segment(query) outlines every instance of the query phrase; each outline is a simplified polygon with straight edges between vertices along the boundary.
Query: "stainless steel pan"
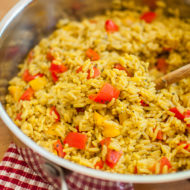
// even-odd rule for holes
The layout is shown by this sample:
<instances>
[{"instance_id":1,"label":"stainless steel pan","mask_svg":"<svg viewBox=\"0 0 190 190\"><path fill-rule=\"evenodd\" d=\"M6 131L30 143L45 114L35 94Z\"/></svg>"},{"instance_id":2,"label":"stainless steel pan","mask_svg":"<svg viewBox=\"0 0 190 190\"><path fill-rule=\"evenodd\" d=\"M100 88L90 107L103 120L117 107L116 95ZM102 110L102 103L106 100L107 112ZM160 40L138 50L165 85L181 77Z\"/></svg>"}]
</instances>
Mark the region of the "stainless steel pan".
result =
<instances>
[{"instance_id":1,"label":"stainless steel pan","mask_svg":"<svg viewBox=\"0 0 190 190\"><path fill-rule=\"evenodd\" d=\"M43 177L57 189L58 189L62 186L63 189L67 189L64 179L64 172L69 173L68 171L74 171L92 177L121 182L146 183L157 183L181 180L183 179L190 178L190 171L186 171L178 172L173 174L144 176L142 175L126 175L105 172L88 168L57 157L39 146L23 133L13 122L7 114L4 107L5 105L5 96L7 92L8 81L17 73L17 65L26 55L29 50L43 37L49 34L53 30L58 19L62 17L68 17L71 19L80 19L84 16L89 17L101 12L108 8L111 8L111 0L32 0L20 0L3 19L0 24L0 102L0 116L10 130L14 135L16 140L15 141L18 147L25 160L30 163L31 167ZM190 17L190 0L167 0L167 6L179 8L183 17ZM140 0L136 2L141 4Z\"/></svg>"}]
</instances>

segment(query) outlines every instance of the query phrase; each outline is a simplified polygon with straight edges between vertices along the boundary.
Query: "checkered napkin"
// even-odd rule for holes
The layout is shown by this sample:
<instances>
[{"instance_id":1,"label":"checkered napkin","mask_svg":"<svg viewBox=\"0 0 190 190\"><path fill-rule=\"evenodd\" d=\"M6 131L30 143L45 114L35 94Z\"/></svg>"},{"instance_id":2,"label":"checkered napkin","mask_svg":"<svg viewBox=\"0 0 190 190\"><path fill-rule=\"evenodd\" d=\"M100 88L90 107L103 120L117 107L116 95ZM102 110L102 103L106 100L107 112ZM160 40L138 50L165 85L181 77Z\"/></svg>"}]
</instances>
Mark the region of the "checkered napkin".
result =
<instances>
[{"instance_id":1,"label":"checkered napkin","mask_svg":"<svg viewBox=\"0 0 190 190\"><path fill-rule=\"evenodd\" d=\"M9 147L1 163L0 164L0 190L26 190L24 189L33 190L55 190L55 187L54 187L46 181L39 176L34 170L30 168L19 153L15 144L12 143ZM102 180L97 179L89 177L73 172L66 176L66 180L69 190L125 190L134 190L132 184L128 184L117 182L113 182Z\"/></svg>"}]
</instances>

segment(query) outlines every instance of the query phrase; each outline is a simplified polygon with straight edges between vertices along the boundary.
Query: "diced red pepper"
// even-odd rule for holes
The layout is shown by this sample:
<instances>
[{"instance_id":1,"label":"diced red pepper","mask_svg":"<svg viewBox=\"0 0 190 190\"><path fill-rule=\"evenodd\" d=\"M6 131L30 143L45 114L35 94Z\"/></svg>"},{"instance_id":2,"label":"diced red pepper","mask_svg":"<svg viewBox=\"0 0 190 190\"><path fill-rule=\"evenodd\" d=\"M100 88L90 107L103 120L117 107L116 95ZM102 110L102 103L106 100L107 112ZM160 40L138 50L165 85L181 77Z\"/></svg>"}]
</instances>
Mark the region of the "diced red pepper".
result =
<instances>
[{"instance_id":1,"label":"diced red pepper","mask_svg":"<svg viewBox=\"0 0 190 190\"><path fill-rule=\"evenodd\" d=\"M50 50L48 53L47 51L46 57L48 61L52 61L56 58L52 55L52 52Z\"/></svg>"},{"instance_id":2,"label":"diced red pepper","mask_svg":"<svg viewBox=\"0 0 190 190\"><path fill-rule=\"evenodd\" d=\"M174 113L176 118L177 118L182 121L184 121L184 117L185 118L183 114L181 114L179 110L175 107L171 108L170 107L169 111Z\"/></svg>"},{"instance_id":3,"label":"diced red pepper","mask_svg":"<svg viewBox=\"0 0 190 190\"><path fill-rule=\"evenodd\" d=\"M67 71L68 69L65 65L61 64L63 65L59 65L52 63L51 62L50 71L56 73L57 74L58 73L62 73Z\"/></svg>"},{"instance_id":4,"label":"diced red pepper","mask_svg":"<svg viewBox=\"0 0 190 190\"><path fill-rule=\"evenodd\" d=\"M169 170L172 166L170 162L166 157L162 157L160 161L160 172L162 172L164 166L167 165L167 166Z\"/></svg>"},{"instance_id":5,"label":"diced red pepper","mask_svg":"<svg viewBox=\"0 0 190 190\"><path fill-rule=\"evenodd\" d=\"M95 100L97 96L97 94L91 94L91 96L90 94L88 98L94 101L95 101Z\"/></svg>"},{"instance_id":6,"label":"diced red pepper","mask_svg":"<svg viewBox=\"0 0 190 190\"><path fill-rule=\"evenodd\" d=\"M59 79L58 78L57 74L60 73L66 72L68 69L65 65L61 64L63 65L59 65L52 63L51 64L50 69L49 69L51 73L53 81L55 82Z\"/></svg>"},{"instance_id":7,"label":"diced red pepper","mask_svg":"<svg viewBox=\"0 0 190 190\"><path fill-rule=\"evenodd\" d=\"M39 73L35 75L34 74L35 78L39 77L43 77L45 75L41 73Z\"/></svg>"},{"instance_id":8,"label":"diced red pepper","mask_svg":"<svg viewBox=\"0 0 190 190\"><path fill-rule=\"evenodd\" d=\"M137 164L134 168L134 174L137 174L138 172Z\"/></svg>"},{"instance_id":9,"label":"diced red pepper","mask_svg":"<svg viewBox=\"0 0 190 190\"><path fill-rule=\"evenodd\" d=\"M72 147L80 149L85 149L86 144L87 140L87 135L85 134L83 134L75 132L69 132L66 137L64 141L65 145L66 143L71 147Z\"/></svg>"},{"instance_id":10,"label":"diced red pepper","mask_svg":"<svg viewBox=\"0 0 190 190\"><path fill-rule=\"evenodd\" d=\"M58 77L55 72L51 72L52 78L54 82L58 81Z\"/></svg>"},{"instance_id":11,"label":"diced red pepper","mask_svg":"<svg viewBox=\"0 0 190 190\"><path fill-rule=\"evenodd\" d=\"M184 114L184 118L189 118L190 116L190 110L187 110ZM190 127L190 124L187 124L187 127Z\"/></svg>"},{"instance_id":12,"label":"diced red pepper","mask_svg":"<svg viewBox=\"0 0 190 190\"><path fill-rule=\"evenodd\" d=\"M111 168L114 168L115 166L118 162L122 155L122 151L118 151L110 149L109 148L106 156L106 161L105 161L107 165Z\"/></svg>"},{"instance_id":13,"label":"diced red pepper","mask_svg":"<svg viewBox=\"0 0 190 190\"><path fill-rule=\"evenodd\" d=\"M33 98L34 92L32 88L28 88L22 95L20 99L20 100L24 100L22 101L27 100L27 101L31 100L32 96Z\"/></svg>"},{"instance_id":14,"label":"diced red pepper","mask_svg":"<svg viewBox=\"0 0 190 190\"><path fill-rule=\"evenodd\" d=\"M189 151L190 153L189 146L190 148L190 144L188 144L183 148Z\"/></svg>"},{"instance_id":15,"label":"diced red pepper","mask_svg":"<svg viewBox=\"0 0 190 190\"><path fill-rule=\"evenodd\" d=\"M76 71L76 73L82 72L82 66L80 66Z\"/></svg>"},{"instance_id":16,"label":"diced red pepper","mask_svg":"<svg viewBox=\"0 0 190 190\"><path fill-rule=\"evenodd\" d=\"M93 68L94 72L94 75L92 76L90 76L90 70L88 70L88 74L87 79L95 78L100 75L100 72L98 68L94 66Z\"/></svg>"},{"instance_id":17,"label":"diced red pepper","mask_svg":"<svg viewBox=\"0 0 190 190\"><path fill-rule=\"evenodd\" d=\"M105 29L106 31L111 33L114 32L118 31L119 29L118 25L116 24L111 20L107 20L105 23Z\"/></svg>"},{"instance_id":18,"label":"diced red pepper","mask_svg":"<svg viewBox=\"0 0 190 190\"><path fill-rule=\"evenodd\" d=\"M177 145L179 146L183 144L185 144L184 149L188 150L190 152L189 148L190 146L189 142L188 144L187 141L182 141Z\"/></svg>"},{"instance_id":19,"label":"diced red pepper","mask_svg":"<svg viewBox=\"0 0 190 190\"><path fill-rule=\"evenodd\" d=\"M163 140L163 134L161 130L158 130L156 139L161 140ZM155 128L152 130L155 131L157 129Z\"/></svg>"},{"instance_id":20,"label":"diced red pepper","mask_svg":"<svg viewBox=\"0 0 190 190\"><path fill-rule=\"evenodd\" d=\"M101 141L100 140L100 145L103 146L104 145L109 146L110 142L111 142L111 138L109 137L106 138Z\"/></svg>"},{"instance_id":21,"label":"diced red pepper","mask_svg":"<svg viewBox=\"0 0 190 190\"><path fill-rule=\"evenodd\" d=\"M89 58L90 58L91 61L95 61L100 59L99 54L95 51L93 49L89 48L86 52L86 56Z\"/></svg>"},{"instance_id":22,"label":"diced red pepper","mask_svg":"<svg viewBox=\"0 0 190 190\"><path fill-rule=\"evenodd\" d=\"M146 101L141 100L140 102L142 106L147 107L150 105L144 102Z\"/></svg>"},{"instance_id":23,"label":"diced red pepper","mask_svg":"<svg viewBox=\"0 0 190 190\"><path fill-rule=\"evenodd\" d=\"M149 11L151 12L146 12L141 15L140 19L146 21L144 22L150 23L154 21L152 20L155 20L157 15L155 14L157 13L153 12Z\"/></svg>"},{"instance_id":24,"label":"diced red pepper","mask_svg":"<svg viewBox=\"0 0 190 190\"><path fill-rule=\"evenodd\" d=\"M120 64L115 64L114 68L119 69L117 70L122 70L126 71L126 68L124 67Z\"/></svg>"},{"instance_id":25,"label":"diced red pepper","mask_svg":"<svg viewBox=\"0 0 190 190\"><path fill-rule=\"evenodd\" d=\"M155 137L159 140L163 140L163 134L161 130L159 130L157 134L157 137Z\"/></svg>"},{"instance_id":26,"label":"diced red pepper","mask_svg":"<svg viewBox=\"0 0 190 190\"><path fill-rule=\"evenodd\" d=\"M59 157L64 158L66 154L67 153L63 152L63 149L61 141L58 139L53 145L54 148L57 152Z\"/></svg>"},{"instance_id":27,"label":"diced red pepper","mask_svg":"<svg viewBox=\"0 0 190 190\"><path fill-rule=\"evenodd\" d=\"M22 113L20 113L22 112L18 113L15 119L16 120L22 121L21 120L23 119L21 117Z\"/></svg>"},{"instance_id":28,"label":"diced red pepper","mask_svg":"<svg viewBox=\"0 0 190 190\"><path fill-rule=\"evenodd\" d=\"M157 70L158 70L163 73L166 73L168 68L168 65L165 59L163 58L161 58L157 60L157 62L156 66Z\"/></svg>"},{"instance_id":29,"label":"diced red pepper","mask_svg":"<svg viewBox=\"0 0 190 190\"><path fill-rule=\"evenodd\" d=\"M104 161L101 160L99 161L95 164L95 168L102 169L104 165Z\"/></svg>"},{"instance_id":30,"label":"diced red pepper","mask_svg":"<svg viewBox=\"0 0 190 190\"><path fill-rule=\"evenodd\" d=\"M51 116L53 111L54 112L56 116L57 117L55 121L58 122L60 121L60 116L58 112L59 111L57 111L55 106L53 106L52 108L51 106L50 113Z\"/></svg>"},{"instance_id":31,"label":"diced red pepper","mask_svg":"<svg viewBox=\"0 0 190 190\"><path fill-rule=\"evenodd\" d=\"M180 141L182 142L178 143L178 147L179 146L183 144L186 144L188 142L186 141Z\"/></svg>"},{"instance_id":32,"label":"diced red pepper","mask_svg":"<svg viewBox=\"0 0 190 190\"><path fill-rule=\"evenodd\" d=\"M35 74L37 75L32 75L30 74L28 69L26 69L23 74L22 79L27 82L28 82L35 79L35 78L40 77L42 77L45 76L41 73Z\"/></svg>"},{"instance_id":33,"label":"diced red pepper","mask_svg":"<svg viewBox=\"0 0 190 190\"><path fill-rule=\"evenodd\" d=\"M184 114L184 118L189 118L190 116L190 110L187 110Z\"/></svg>"},{"instance_id":34,"label":"diced red pepper","mask_svg":"<svg viewBox=\"0 0 190 190\"><path fill-rule=\"evenodd\" d=\"M90 70L87 71L88 74L87 79L95 78L100 75L100 73L99 69L95 66L93 67L94 73L94 75L92 76L90 76ZM82 66L80 67L76 70L76 73L83 72L82 70Z\"/></svg>"},{"instance_id":35,"label":"diced red pepper","mask_svg":"<svg viewBox=\"0 0 190 190\"><path fill-rule=\"evenodd\" d=\"M128 76L132 76L131 75L127 70L127 69L120 64L115 64L114 68L118 69L119 70L124 70L127 74Z\"/></svg>"},{"instance_id":36,"label":"diced red pepper","mask_svg":"<svg viewBox=\"0 0 190 190\"><path fill-rule=\"evenodd\" d=\"M90 99L96 102L106 104L104 103L110 102L113 98L117 99L119 97L120 91L115 88L110 84L109 83L105 83L103 87L102 87L98 93L99 94L93 94L89 96L89 100Z\"/></svg>"},{"instance_id":37,"label":"diced red pepper","mask_svg":"<svg viewBox=\"0 0 190 190\"><path fill-rule=\"evenodd\" d=\"M156 168L156 163L152 165L149 169L154 175Z\"/></svg>"}]
</instances>

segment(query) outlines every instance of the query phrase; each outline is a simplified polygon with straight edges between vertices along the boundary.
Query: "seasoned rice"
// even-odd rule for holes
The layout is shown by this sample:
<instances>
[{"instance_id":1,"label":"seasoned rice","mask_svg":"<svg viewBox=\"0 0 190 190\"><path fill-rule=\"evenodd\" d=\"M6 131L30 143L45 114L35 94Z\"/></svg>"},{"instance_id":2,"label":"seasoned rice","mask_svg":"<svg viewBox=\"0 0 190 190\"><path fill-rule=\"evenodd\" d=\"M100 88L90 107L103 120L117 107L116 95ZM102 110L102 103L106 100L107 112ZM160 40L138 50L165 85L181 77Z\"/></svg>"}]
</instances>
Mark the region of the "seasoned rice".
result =
<instances>
[{"instance_id":1,"label":"seasoned rice","mask_svg":"<svg viewBox=\"0 0 190 190\"><path fill-rule=\"evenodd\" d=\"M105 15L101 15L88 19L84 19L80 22L74 21L62 20L58 23L57 28L49 37L42 39L38 45L33 48L24 62L19 65L20 73L10 81L9 92L6 98L7 104L6 108L9 115L20 129L39 145L57 155L54 144L59 138L63 145L64 159L92 168L99 169L94 165L101 160L104 164L102 170L119 173L156 174L173 172L190 169L190 152L189 148L190 140L190 117L183 120L178 119L170 109L176 107L182 114L190 110L190 78L184 79L161 90L156 90L154 80L164 74L156 69L157 59L163 58L167 63L167 73L190 62L190 23L186 20L182 20L177 14L166 18L161 8L156 9L156 18L153 22L148 23L141 19L141 15L149 9L145 7L139 10L129 9L122 11L107 11ZM120 91L119 97L105 103L98 103L90 99L88 95L97 94L105 83L108 83ZM105 139L104 126L98 126L95 113L100 114L106 121L113 122L118 128L119 134L111 138L109 145L100 145L101 140ZM67 145L64 141L69 132L77 132L87 136L87 141L83 150ZM106 161L109 150L114 150L123 154L112 169ZM52 62L57 65L63 64L68 70L57 74L58 80L54 83L50 69ZM43 74L37 85L32 86L31 81L23 80L23 75L27 69L32 77L38 73ZM105 23L109 18L117 24L120 30L113 32L106 32ZM20 100L21 95L30 87L34 89L34 96L28 101ZM99 54L99 59L93 61L84 53L90 48ZM95 66L102 73L93 79ZM115 64L121 64L127 71L115 68ZM52 111L52 107L56 108L60 118ZM46 57L50 51L53 59ZM164 163L163 158L167 159L168 164ZM40 85L39 89L35 88ZM82 71L78 72L82 67Z\"/></svg>"}]
</instances>

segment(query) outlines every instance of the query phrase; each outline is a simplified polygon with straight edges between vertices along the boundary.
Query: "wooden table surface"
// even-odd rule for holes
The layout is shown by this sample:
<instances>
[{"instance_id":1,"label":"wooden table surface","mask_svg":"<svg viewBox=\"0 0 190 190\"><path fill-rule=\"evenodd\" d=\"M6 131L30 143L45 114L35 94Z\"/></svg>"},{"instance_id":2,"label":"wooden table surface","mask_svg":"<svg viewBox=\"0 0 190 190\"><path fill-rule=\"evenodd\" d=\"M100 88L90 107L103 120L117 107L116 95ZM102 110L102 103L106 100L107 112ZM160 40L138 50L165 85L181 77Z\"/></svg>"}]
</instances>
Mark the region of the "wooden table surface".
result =
<instances>
[{"instance_id":1,"label":"wooden table surface","mask_svg":"<svg viewBox=\"0 0 190 190\"><path fill-rule=\"evenodd\" d=\"M136 184L135 186L135 190L190 190L190 182L186 181L183 181L179 182L170 183L160 184L152 184L154 185L148 184ZM0 118L0 160L1 160L10 143L12 140L12 136L8 129L5 126L1 120ZM0 21L5 14L18 0L0 0Z\"/></svg>"}]
</instances>

